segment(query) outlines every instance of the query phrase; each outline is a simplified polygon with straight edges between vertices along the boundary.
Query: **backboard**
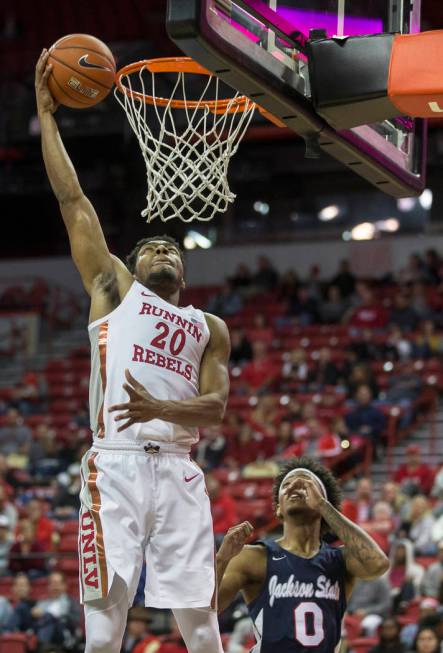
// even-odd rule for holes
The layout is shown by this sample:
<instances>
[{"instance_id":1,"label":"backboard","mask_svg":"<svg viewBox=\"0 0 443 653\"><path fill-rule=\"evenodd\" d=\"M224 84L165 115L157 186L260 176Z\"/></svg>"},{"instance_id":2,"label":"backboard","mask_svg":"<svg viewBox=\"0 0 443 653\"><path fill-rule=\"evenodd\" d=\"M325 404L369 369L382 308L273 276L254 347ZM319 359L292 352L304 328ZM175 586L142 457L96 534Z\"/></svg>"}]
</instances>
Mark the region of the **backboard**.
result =
<instances>
[{"instance_id":1,"label":"backboard","mask_svg":"<svg viewBox=\"0 0 443 653\"><path fill-rule=\"evenodd\" d=\"M283 124L305 138L308 157L325 151L384 192L395 197L405 197L421 194L425 185L426 147L427 126L425 121L404 117L345 130L336 130L317 114L312 104L306 43L315 30L324 30L328 36L349 36L390 32L410 33L420 31L421 0L168 0L167 28L169 35L185 54L192 57L231 86L251 98Z\"/></svg>"}]
</instances>

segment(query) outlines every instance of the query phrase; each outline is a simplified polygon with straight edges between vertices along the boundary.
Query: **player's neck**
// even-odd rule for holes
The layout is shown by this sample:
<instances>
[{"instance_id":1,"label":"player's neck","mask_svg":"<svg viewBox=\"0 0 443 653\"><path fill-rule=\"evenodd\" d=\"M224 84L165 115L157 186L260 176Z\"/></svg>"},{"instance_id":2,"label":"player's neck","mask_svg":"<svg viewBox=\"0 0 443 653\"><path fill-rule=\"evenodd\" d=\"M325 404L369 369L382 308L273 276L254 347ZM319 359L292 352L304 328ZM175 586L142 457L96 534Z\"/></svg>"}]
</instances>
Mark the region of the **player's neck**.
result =
<instances>
[{"instance_id":1,"label":"player's neck","mask_svg":"<svg viewBox=\"0 0 443 653\"><path fill-rule=\"evenodd\" d=\"M171 290L171 288L163 285L150 284L147 288L152 291L162 299L167 302L175 306L179 307L180 289Z\"/></svg>"},{"instance_id":2,"label":"player's neck","mask_svg":"<svg viewBox=\"0 0 443 653\"><path fill-rule=\"evenodd\" d=\"M308 558L314 556L318 551L321 545L320 530L320 520L307 524L298 524L291 521L285 521L283 537L278 542L281 547L295 554Z\"/></svg>"}]
</instances>

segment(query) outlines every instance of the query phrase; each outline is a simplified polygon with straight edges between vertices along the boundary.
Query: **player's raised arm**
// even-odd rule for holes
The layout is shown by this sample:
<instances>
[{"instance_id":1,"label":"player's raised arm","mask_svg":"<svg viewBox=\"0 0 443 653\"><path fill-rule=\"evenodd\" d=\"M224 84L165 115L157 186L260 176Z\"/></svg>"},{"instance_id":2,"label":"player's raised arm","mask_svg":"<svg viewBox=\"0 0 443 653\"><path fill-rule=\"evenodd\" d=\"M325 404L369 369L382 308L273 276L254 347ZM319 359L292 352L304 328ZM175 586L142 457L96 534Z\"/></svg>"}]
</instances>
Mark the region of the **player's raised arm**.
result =
<instances>
[{"instance_id":1,"label":"player's raised arm","mask_svg":"<svg viewBox=\"0 0 443 653\"><path fill-rule=\"evenodd\" d=\"M245 590L251 582L255 580L263 559L262 552L258 547L243 547L253 531L252 525L248 522L244 522L229 529L224 538L216 557L218 593L218 609L220 613L230 605L240 591Z\"/></svg>"},{"instance_id":2,"label":"player's raised arm","mask_svg":"<svg viewBox=\"0 0 443 653\"><path fill-rule=\"evenodd\" d=\"M43 157L50 184L59 204L69 237L73 259L79 271L86 290L90 293L95 279L101 274L113 271L113 263L95 210L82 191L76 172L62 142L53 114L58 107L50 93L46 82L51 70L47 63L49 53L44 49L36 65L35 83L38 114L40 120Z\"/></svg>"},{"instance_id":3,"label":"player's raised arm","mask_svg":"<svg viewBox=\"0 0 443 653\"><path fill-rule=\"evenodd\" d=\"M389 560L374 540L362 529L342 514L326 499L320 493L314 482L304 479L303 483L306 494L306 503L312 508L318 511L331 529L344 544L343 551L347 573L351 581L356 578L368 580L376 578L385 573L389 567Z\"/></svg>"}]
</instances>

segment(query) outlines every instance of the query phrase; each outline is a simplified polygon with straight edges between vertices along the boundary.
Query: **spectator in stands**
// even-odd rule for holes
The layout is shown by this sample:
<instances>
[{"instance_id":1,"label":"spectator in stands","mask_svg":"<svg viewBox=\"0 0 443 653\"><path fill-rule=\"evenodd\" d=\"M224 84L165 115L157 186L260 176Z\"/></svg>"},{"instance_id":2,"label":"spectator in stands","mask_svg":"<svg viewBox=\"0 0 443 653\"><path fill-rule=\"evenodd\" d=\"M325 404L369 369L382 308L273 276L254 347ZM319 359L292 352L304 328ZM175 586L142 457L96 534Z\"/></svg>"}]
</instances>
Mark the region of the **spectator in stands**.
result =
<instances>
[{"instance_id":1,"label":"spectator in stands","mask_svg":"<svg viewBox=\"0 0 443 653\"><path fill-rule=\"evenodd\" d=\"M16 508L13 503L8 500L6 491L3 485L0 485L0 516L6 517L10 526L11 530L14 531L17 523L18 513Z\"/></svg>"},{"instance_id":2,"label":"spectator in stands","mask_svg":"<svg viewBox=\"0 0 443 653\"><path fill-rule=\"evenodd\" d=\"M413 647L418 631L425 627L431 626L431 625L436 618L438 619L437 610L439 603L435 598L430 597L426 597L421 599L419 606L418 623L409 623L404 626L401 633L401 640L410 651Z\"/></svg>"},{"instance_id":3,"label":"spectator in stands","mask_svg":"<svg viewBox=\"0 0 443 653\"><path fill-rule=\"evenodd\" d=\"M285 272L280 279L278 287L278 298L285 300L291 300L296 294L296 292L300 284L300 281L297 274L295 270L291 269Z\"/></svg>"},{"instance_id":4,"label":"spectator in stands","mask_svg":"<svg viewBox=\"0 0 443 653\"><path fill-rule=\"evenodd\" d=\"M346 424L351 433L357 434L365 438L372 446L375 451L380 443L382 434L386 426L386 419L382 412L374 405L372 391L368 385L361 385L357 390L355 398L356 400L356 405L354 409L346 415Z\"/></svg>"},{"instance_id":5,"label":"spectator in stands","mask_svg":"<svg viewBox=\"0 0 443 653\"><path fill-rule=\"evenodd\" d=\"M0 515L0 576L8 575L9 565L9 554L14 539L13 534L9 520L5 515Z\"/></svg>"},{"instance_id":6,"label":"spectator in stands","mask_svg":"<svg viewBox=\"0 0 443 653\"><path fill-rule=\"evenodd\" d=\"M80 625L80 610L76 602L67 593L66 582L63 574L59 572L52 572L48 579L48 598L37 601L36 605L32 608L31 613L35 624L34 629L40 642L66 646L72 643L76 632Z\"/></svg>"},{"instance_id":7,"label":"spectator in stands","mask_svg":"<svg viewBox=\"0 0 443 653\"><path fill-rule=\"evenodd\" d=\"M399 271L398 278L399 282L405 284L426 281L428 277L425 264L421 257L418 253L414 253L409 256L406 266Z\"/></svg>"},{"instance_id":8,"label":"spectator in stands","mask_svg":"<svg viewBox=\"0 0 443 653\"><path fill-rule=\"evenodd\" d=\"M386 325L388 321L388 314L375 295L373 290L370 285L364 282L358 282L356 286L357 296L357 307L350 312L345 318L351 326L363 329L383 329Z\"/></svg>"},{"instance_id":9,"label":"spectator in stands","mask_svg":"<svg viewBox=\"0 0 443 653\"><path fill-rule=\"evenodd\" d=\"M8 625L8 630L13 631L28 632L33 630L34 626L34 619L32 615L32 610L36 602L31 597L31 584L25 573L18 573L15 577L12 587L13 607L13 612Z\"/></svg>"},{"instance_id":10,"label":"spectator in stands","mask_svg":"<svg viewBox=\"0 0 443 653\"><path fill-rule=\"evenodd\" d=\"M385 576L373 580L358 580L353 589L351 597L348 603L347 610L349 614L357 616L361 618L361 626L365 633L372 636L376 631L384 616L390 612L391 602L389 586Z\"/></svg>"},{"instance_id":11,"label":"spectator in stands","mask_svg":"<svg viewBox=\"0 0 443 653\"><path fill-rule=\"evenodd\" d=\"M319 265L315 264L310 267L308 276L306 280L305 284L307 288L309 296L316 300L317 302L321 302L323 293L322 294L323 286L321 279L321 270Z\"/></svg>"},{"instance_id":12,"label":"spectator in stands","mask_svg":"<svg viewBox=\"0 0 443 653\"><path fill-rule=\"evenodd\" d=\"M257 260L257 270L253 277L253 284L258 291L265 291L275 290L278 283L279 277L278 273L268 257L264 256L259 256Z\"/></svg>"},{"instance_id":13,"label":"spectator in stands","mask_svg":"<svg viewBox=\"0 0 443 653\"><path fill-rule=\"evenodd\" d=\"M443 582L443 540L438 543L438 559L434 562L426 569L421 586L421 594L424 596L439 599L441 595Z\"/></svg>"},{"instance_id":14,"label":"spectator in stands","mask_svg":"<svg viewBox=\"0 0 443 653\"><path fill-rule=\"evenodd\" d=\"M30 520L26 519L20 520L19 529L16 539L10 550L10 556L9 569L14 574L21 572L28 574L30 578L36 578L46 574L46 564L44 556L45 550L41 543L36 539L34 526Z\"/></svg>"},{"instance_id":15,"label":"spectator in stands","mask_svg":"<svg viewBox=\"0 0 443 653\"><path fill-rule=\"evenodd\" d=\"M248 266L242 263L237 266L233 276L228 279L229 283L230 283L232 288L236 290L244 297L248 295L250 291L253 282L251 272Z\"/></svg>"},{"instance_id":16,"label":"spectator in stands","mask_svg":"<svg viewBox=\"0 0 443 653\"><path fill-rule=\"evenodd\" d=\"M276 430L282 416L282 409L276 396L272 395L263 395L259 397L256 405L246 418L246 420L250 425L254 431L262 433L264 436L269 437L275 436Z\"/></svg>"},{"instance_id":17,"label":"spectator in stands","mask_svg":"<svg viewBox=\"0 0 443 653\"><path fill-rule=\"evenodd\" d=\"M342 296L339 286L335 285L330 285L327 290L326 299L319 304L319 313L322 323L327 324L336 324L341 322L348 308L348 303Z\"/></svg>"},{"instance_id":18,"label":"spectator in stands","mask_svg":"<svg viewBox=\"0 0 443 653\"><path fill-rule=\"evenodd\" d=\"M371 648L368 653L406 653L406 648L400 638L401 626L395 617L387 617L383 619L379 629L380 637L379 644Z\"/></svg>"},{"instance_id":19,"label":"spectator in stands","mask_svg":"<svg viewBox=\"0 0 443 653\"><path fill-rule=\"evenodd\" d=\"M348 376L345 380L345 384L348 396L352 398L356 396L357 391L362 384L370 387L373 397L378 397L379 392L379 388L372 371L368 364L362 362L356 364L351 368Z\"/></svg>"},{"instance_id":20,"label":"spectator in stands","mask_svg":"<svg viewBox=\"0 0 443 653\"><path fill-rule=\"evenodd\" d=\"M364 477L359 480L355 493L355 499L348 498L343 501L342 508L343 514L350 519L360 525L369 521L372 517L372 512L374 503L372 482L370 478Z\"/></svg>"},{"instance_id":21,"label":"spectator in stands","mask_svg":"<svg viewBox=\"0 0 443 653\"><path fill-rule=\"evenodd\" d=\"M404 332L412 332L416 330L419 322L419 317L415 310L411 305L411 303L407 295L399 292L394 296L393 305L389 318L389 324L397 326Z\"/></svg>"},{"instance_id":22,"label":"spectator in stands","mask_svg":"<svg viewBox=\"0 0 443 653\"><path fill-rule=\"evenodd\" d=\"M46 516L43 511L42 501L36 498L30 500L26 506L25 512L27 517L33 525L35 530L35 537L43 547L46 552L52 550L53 546L54 522Z\"/></svg>"},{"instance_id":23,"label":"spectator in stands","mask_svg":"<svg viewBox=\"0 0 443 653\"><path fill-rule=\"evenodd\" d=\"M206 486L211 503L211 509L214 527L214 533L216 538L216 542L220 543L225 533L238 522L236 503L229 493L225 489L221 488L219 480L212 474L210 473L206 475Z\"/></svg>"},{"instance_id":24,"label":"spectator in stands","mask_svg":"<svg viewBox=\"0 0 443 653\"><path fill-rule=\"evenodd\" d=\"M378 501L373 505L372 518L368 521L361 524L361 525L371 536L378 544L386 555L389 551L389 547L390 537L394 531L394 522L392 516L392 511L391 506L386 502L382 501Z\"/></svg>"},{"instance_id":25,"label":"spectator in stands","mask_svg":"<svg viewBox=\"0 0 443 653\"><path fill-rule=\"evenodd\" d=\"M401 539L394 542L391 547L390 556L390 560L391 564L388 578L391 590L391 594L394 604L394 612L402 610L414 597L419 595L424 573L424 568L415 562L414 552L412 543L407 539Z\"/></svg>"},{"instance_id":26,"label":"spectator in stands","mask_svg":"<svg viewBox=\"0 0 443 653\"><path fill-rule=\"evenodd\" d=\"M339 375L339 371L332 359L331 351L329 347L322 347L319 352L318 358L313 365L308 375L308 382L312 390L320 390L327 386L334 386L338 383Z\"/></svg>"},{"instance_id":27,"label":"spectator in stands","mask_svg":"<svg viewBox=\"0 0 443 653\"><path fill-rule=\"evenodd\" d=\"M283 391L290 390L295 384L303 388L307 381L309 372L309 368L307 363L305 350L301 348L297 348L290 351L283 364L281 373L283 378L281 386Z\"/></svg>"},{"instance_id":28,"label":"spectator in stands","mask_svg":"<svg viewBox=\"0 0 443 653\"><path fill-rule=\"evenodd\" d=\"M393 361L406 361L410 359L412 355L412 351L413 347L410 338L410 334L405 334L397 325L391 325L386 340L385 346L386 354L386 358Z\"/></svg>"},{"instance_id":29,"label":"spectator in stands","mask_svg":"<svg viewBox=\"0 0 443 653\"><path fill-rule=\"evenodd\" d=\"M148 626L150 621L149 612L145 607L137 606L130 608L128 612L127 625L122 644L121 653L132 653L137 645L149 636ZM148 643L153 643L152 642L145 642L146 648ZM156 650L153 646L152 650ZM144 649L149 651L149 648Z\"/></svg>"},{"instance_id":30,"label":"spectator in stands","mask_svg":"<svg viewBox=\"0 0 443 653\"><path fill-rule=\"evenodd\" d=\"M440 653L440 642L438 637L434 629L425 627L420 629L415 640L413 653Z\"/></svg>"},{"instance_id":31,"label":"spectator in stands","mask_svg":"<svg viewBox=\"0 0 443 653\"><path fill-rule=\"evenodd\" d=\"M207 311L221 317L227 317L235 315L241 311L243 306L243 301L240 295L232 286L228 281L222 286L221 290L210 298L207 307Z\"/></svg>"},{"instance_id":32,"label":"spectator in stands","mask_svg":"<svg viewBox=\"0 0 443 653\"><path fill-rule=\"evenodd\" d=\"M339 267L336 275L332 278L331 283L339 288L341 295L345 298L350 297L353 293L355 288L356 280L355 275L351 272L350 267L349 261L346 259L342 259L339 264Z\"/></svg>"},{"instance_id":33,"label":"spectator in stands","mask_svg":"<svg viewBox=\"0 0 443 653\"><path fill-rule=\"evenodd\" d=\"M429 495L433 486L434 476L434 471L427 464L422 462L421 455L421 451L419 445L413 444L409 444L406 449L406 462L399 466L394 475L394 480L400 487L403 493L412 496L419 494Z\"/></svg>"},{"instance_id":34,"label":"spectator in stands","mask_svg":"<svg viewBox=\"0 0 443 653\"><path fill-rule=\"evenodd\" d=\"M411 306L414 310L418 316L420 320L425 320L432 319L432 310L429 304L427 297L426 291L426 287L422 282L417 282L412 285Z\"/></svg>"},{"instance_id":35,"label":"spectator in stands","mask_svg":"<svg viewBox=\"0 0 443 653\"><path fill-rule=\"evenodd\" d=\"M436 250L431 248L425 251L425 267L427 275L429 279L432 284L437 285L441 282L443 266L443 261L440 255Z\"/></svg>"},{"instance_id":36,"label":"spectator in stands","mask_svg":"<svg viewBox=\"0 0 443 653\"><path fill-rule=\"evenodd\" d=\"M64 519L75 518L79 511L80 507L79 493L81 488L80 467L79 463L73 463L68 468L66 472L58 475L56 489L52 501L52 509L55 516L60 519Z\"/></svg>"},{"instance_id":37,"label":"spectator in stands","mask_svg":"<svg viewBox=\"0 0 443 653\"><path fill-rule=\"evenodd\" d=\"M43 423L37 426L33 440L30 446L28 468L31 476L37 476L45 478L52 478L61 471L62 463L60 456L62 446L60 441L57 440L57 435L54 429L49 428L48 425Z\"/></svg>"},{"instance_id":38,"label":"spectator in stands","mask_svg":"<svg viewBox=\"0 0 443 653\"><path fill-rule=\"evenodd\" d=\"M407 500L405 496L402 493L398 484L392 481L389 481L383 484L380 497L381 500L387 502L391 507L396 530L401 521L401 514Z\"/></svg>"},{"instance_id":39,"label":"spectator in stands","mask_svg":"<svg viewBox=\"0 0 443 653\"><path fill-rule=\"evenodd\" d=\"M24 423L23 419L20 414L16 409L12 408L7 411L4 426L0 427L0 452L6 456L17 454L27 456L32 439L31 431Z\"/></svg>"},{"instance_id":40,"label":"spectator in stands","mask_svg":"<svg viewBox=\"0 0 443 653\"><path fill-rule=\"evenodd\" d=\"M242 329L231 329L230 333L231 337L231 346L230 363L234 365L242 365L252 359L253 353L252 347L250 341Z\"/></svg>"},{"instance_id":41,"label":"spectator in stands","mask_svg":"<svg viewBox=\"0 0 443 653\"><path fill-rule=\"evenodd\" d=\"M274 445L274 438L264 436L262 432L254 430L248 423L243 423L237 433L229 440L227 450L225 461L231 468L236 469L250 463L254 462L258 459L265 459L272 456Z\"/></svg>"},{"instance_id":42,"label":"spectator in stands","mask_svg":"<svg viewBox=\"0 0 443 653\"><path fill-rule=\"evenodd\" d=\"M243 367L240 378L244 383L246 387L246 392L251 393L263 393L267 391L272 387L279 376L279 366L273 360L269 354L267 345L261 341L255 341L252 343L253 353L253 359Z\"/></svg>"},{"instance_id":43,"label":"spectator in stands","mask_svg":"<svg viewBox=\"0 0 443 653\"><path fill-rule=\"evenodd\" d=\"M316 445L316 451L315 455L320 458L324 460L333 458L341 454L343 451L341 444L341 438L335 432L331 431L324 431L317 440Z\"/></svg>"},{"instance_id":44,"label":"spectator in stands","mask_svg":"<svg viewBox=\"0 0 443 653\"><path fill-rule=\"evenodd\" d=\"M22 378L16 385L13 390L12 397L12 406L16 408L23 415L33 414L38 408L38 402L39 398L43 399L45 397L47 388L43 378L35 372L29 371L24 374Z\"/></svg>"},{"instance_id":45,"label":"spectator in stands","mask_svg":"<svg viewBox=\"0 0 443 653\"><path fill-rule=\"evenodd\" d=\"M6 457L2 454L0 454L0 487L4 488L5 495L8 499L13 496L13 489L12 485L14 481L13 475L7 463Z\"/></svg>"},{"instance_id":46,"label":"spectator in stands","mask_svg":"<svg viewBox=\"0 0 443 653\"><path fill-rule=\"evenodd\" d=\"M291 420L283 418L278 426L276 434L275 443L274 456L277 458L285 458L289 449L294 447L298 452L291 455L302 456L304 449L303 443L299 440L294 442L294 433Z\"/></svg>"},{"instance_id":47,"label":"spectator in stands","mask_svg":"<svg viewBox=\"0 0 443 653\"><path fill-rule=\"evenodd\" d=\"M430 320L427 320L421 323L419 331L414 340L413 345L412 354L414 358L427 358L441 354L443 347L443 341L440 335L436 332L436 328L434 322Z\"/></svg>"},{"instance_id":48,"label":"spectator in stands","mask_svg":"<svg viewBox=\"0 0 443 653\"><path fill-rule=\"evenodd\" d=\"M288 308L288 315L296 318L297 323L301 326L308 326L319 321L318 302L315 298L310 296L308 288L304 285L300 285L297 290L294 298L292 299Z\"/></svg>"},{"instance_id":49,"label":"spectator in stands","mask_svg":"<svg viewBox=\"0 0 443 653\"><path fill-rule=\"evenodd\" d=\"M220 466L225 455L227 444L226 439L218 426L211 426L201 429L201 438L196 448L196 452L195 457L197 464L201 466L205 471L209 471Z\"/></svg>"},{"instance_id":50,"label":"spectator in stands","mask_svg":"<svg viewBox=\"0 0 443 653\"><path fill-rule=\"evenodd\" d=\"M378 360L384 360L386 357L386 346L375 340L373 331L367 328L358 333L357 338L353 340L349 347L350 350L354 352L355 358L354 363L371 362Z\"/></svg>"},{"instance_id":51,"label":"spectator in stands","mask_svg":"<svg viewBox=\"0 0 443 653\"><path fill-rule=\"evenodd\" d=\"M435 521L431 511L428 499L424 496L418 495L411 500L410 505L409 515L406 520L406 524L408 529L408 536L413 544L416 555L436 555L436 546L433 540L433 528Z\"/></svg>"},{"instance_id":52,"label":"spectator in stands","mask_svg":"<svg viewBox=\"0 0 443 653\"><path fill-rule=\"evenodd\" d=\"M0 634L7 631L9 623L13 613L13 609L9 601L6 597L0 595Z\"/></svg>"}]
</instances>

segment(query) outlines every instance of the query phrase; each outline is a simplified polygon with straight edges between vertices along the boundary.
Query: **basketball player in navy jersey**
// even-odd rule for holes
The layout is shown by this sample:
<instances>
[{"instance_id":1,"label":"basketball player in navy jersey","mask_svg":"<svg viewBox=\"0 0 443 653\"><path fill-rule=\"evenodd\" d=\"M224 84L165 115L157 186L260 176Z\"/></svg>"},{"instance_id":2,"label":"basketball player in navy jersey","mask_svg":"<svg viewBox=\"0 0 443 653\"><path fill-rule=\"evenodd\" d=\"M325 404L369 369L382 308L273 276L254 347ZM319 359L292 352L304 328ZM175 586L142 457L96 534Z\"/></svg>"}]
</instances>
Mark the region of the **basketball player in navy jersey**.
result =
<instances>
[{"instance_id":1,"label":"basketball player in navy jersey","mask_svg":"<svg viewBox=\"0 0 443 653\"><path fill-rule=\"evenodd\" d=\"M44 163L69 236L72 256L91 300L89 330L91 346L90 412L93 444L82 460L82 478L79 544L81 598L85 608L86 653L119 653L125 628L128 608L132 604L144 558L146 563L145 605L172 609L189 653L223 653L217 620L214 543L210 505L201 469L189 458L190 447L198 441L198 427L222 422L229 390L228 361L231 348L226 323L191 306L181 307L178 302L184 283L183 257L177 243L168 236L148 238L137 243L126 264L110 253L97 214L84 193L63 144L54 116L57 106L48 89L48 52L44 49L37 64L35 82Z\"/></svg>"},{"instance_id":2,"label":"basketball player in navy jersey","mask_svg":"<svg viewBox=\"0 0 443 653\"><path fill-rule=\"evenodd\" d=\"M253 545L244 545L253 530L248 521L229 530L217 554L217 565L219 588L219 609L224 610L241 590L249 609L257 641L251 653L301 653L312 649L319 653L333 653L340 642L342 618L356 579L373 579L385 573L389 566L388 559L375 542L360 528L339 512L340 492L338 484L329 470L307 457L290 460L283 468L275 482L273 490L276 513L283 523L283 536L277 540L260 541ZM327 531L334 533L344 544L339 547L331 547L322 539Z\"/></svg>"}]
</instances>

